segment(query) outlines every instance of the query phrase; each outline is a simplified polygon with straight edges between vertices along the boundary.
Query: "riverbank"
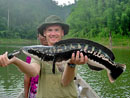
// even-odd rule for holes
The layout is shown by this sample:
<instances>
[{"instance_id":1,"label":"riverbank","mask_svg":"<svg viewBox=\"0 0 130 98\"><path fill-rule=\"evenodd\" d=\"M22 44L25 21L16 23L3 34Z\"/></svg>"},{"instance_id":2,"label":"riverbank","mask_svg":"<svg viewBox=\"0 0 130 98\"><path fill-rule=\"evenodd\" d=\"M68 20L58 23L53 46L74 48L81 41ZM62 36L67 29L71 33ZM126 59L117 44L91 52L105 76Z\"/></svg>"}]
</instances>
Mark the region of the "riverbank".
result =
<instances>
[{"instance_id":1,"label":"riverbank","mask_svg":"<svg viewBox=\"0 0 130 98\"><path fill-rule=\"evenodd\" d=\"M0 41L0 45L9 45L7 44L14 45L35 45L39 43L37 40L23 39L2 39L1 37ZM130 38L122 37L124 38L112 38L112 48L130 48ZM109 38L101 38L97 37L96 38L92 38L88 39L99 43L107 47L109 47Z\"/></svg>"},{"instance_id":2,"label":"riverbank","mask_svg":"<svg viewBox=\"0 0 130 98\"><path fill-rule=\"evenodd\" d=\"M112 38L112 48L127 48L125 49L129 48L130 50L130 38L126 37L118 38L119 37L115 38ZM91 38L89 39L97 42L107 47L111 47L108 45L110 45L110 41L109 38L101 38L95 37L97 38Z\"/></svg>"},{"instance_id":3,"label":"riverbank","mask_svg":"<svg viewBox=\"0 0 130 98\"><path fill-rule=\"evenodd\" d=\"M9 45L7 44L14 45L32 45L37 44L37 40L34 40L30 39L32 40L28 39L13 39L1 38L0 41L0 45Z\"/></svg>"}]
</instances>

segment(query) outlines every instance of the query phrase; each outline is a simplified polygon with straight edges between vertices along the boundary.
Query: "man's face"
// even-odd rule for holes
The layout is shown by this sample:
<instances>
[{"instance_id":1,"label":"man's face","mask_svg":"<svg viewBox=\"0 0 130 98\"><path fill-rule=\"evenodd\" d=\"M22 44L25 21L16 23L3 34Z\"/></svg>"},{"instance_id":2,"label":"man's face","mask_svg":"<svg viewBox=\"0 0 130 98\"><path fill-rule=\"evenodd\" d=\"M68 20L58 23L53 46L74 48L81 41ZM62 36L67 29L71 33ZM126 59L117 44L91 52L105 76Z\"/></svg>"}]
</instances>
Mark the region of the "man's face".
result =
<instances>
[{"instance_id":1,"label":"man's face","mask_svg":"<svg viewBox=\"0 0 130 98\"><path fill-rule=\"evenodd\" d=\"M59 25L50 25L52 26L48 26L44 32L44 36L45 36L49 46L50 44L51 46L55 44L57 42L61 40L64 35L64 32L61 26Z\"/></svg>"}]
</instances>

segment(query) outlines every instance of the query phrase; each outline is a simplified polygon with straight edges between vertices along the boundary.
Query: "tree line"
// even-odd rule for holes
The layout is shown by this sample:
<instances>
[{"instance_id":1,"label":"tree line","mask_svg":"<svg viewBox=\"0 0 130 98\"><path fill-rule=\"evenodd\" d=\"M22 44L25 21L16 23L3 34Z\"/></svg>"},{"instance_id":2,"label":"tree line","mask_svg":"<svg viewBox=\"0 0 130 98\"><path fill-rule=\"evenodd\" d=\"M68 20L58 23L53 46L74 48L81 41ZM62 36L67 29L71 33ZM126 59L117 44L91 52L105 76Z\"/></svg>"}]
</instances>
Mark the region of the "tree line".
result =
<instances>
[{"instance_id":1,"label":"tree line","mask_svg":"<svg viewBox=\"0 0 130 98\"><path fill-rule=\"evenodd\" d=\"M85 38L98 36L101 37L107 37L111 35L114 37L115 36L120 36L118 37L125 36L130 37L130 0L75 0L75 4L63 6L59 6L56 4L58 3L53 0L0 0L0 38L17 38L36 39L36 35L37 31L36 29L39 24L49 15L54 14L59 16L70 25L70 31L67 37L80 37Z\"/></svg>"},{"instance_id":2,"label":"tree line","mask_svg":"<svg viewBox=\"0 0 130 98\"><path fill-rule=\"evenodd\" d=\"M72 10L71 13L67 19L67 23L71 24L70 25L70 32L68 36L75 37L85 37L85 38L89 37L93 37L97 36L102 37L109 37L109 35L112 35L113 37L118 36L118 37L125 36L130 37L130 0L78 0L78 1L76 5Z\"/></svg>"},{"instance_id":3,"label":"tree line","mask_svg":"<svg viewBox=\"0 0 130 98\"><path fill-rule=\"evenodd\" d=\"M46 17L53 14L62 17L63 20L65 20L67 16L68 16L73 5L63 6L58 6L58 3L53 0L0 0L0 38L14 38L31 39L36 39L37 29L38 25L39 25L43 22Z\"/></svg>"}]
</instances>

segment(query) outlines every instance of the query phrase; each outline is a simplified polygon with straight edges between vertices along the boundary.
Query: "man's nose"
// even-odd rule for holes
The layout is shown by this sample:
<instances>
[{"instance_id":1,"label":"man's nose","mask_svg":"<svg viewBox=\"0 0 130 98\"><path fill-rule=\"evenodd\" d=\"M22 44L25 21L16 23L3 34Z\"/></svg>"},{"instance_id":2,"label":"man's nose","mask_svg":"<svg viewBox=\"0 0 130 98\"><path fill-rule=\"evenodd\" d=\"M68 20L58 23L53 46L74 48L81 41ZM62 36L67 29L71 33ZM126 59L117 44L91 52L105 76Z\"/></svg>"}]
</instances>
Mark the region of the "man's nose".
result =
<instances>
[{"instance_id":1,"label":"man's nose","mask_svg":"<svg viewBox=\"0 0 130 98\"><path fill-rule=\"evenodd\" d=\"M53 35L57 34L56 33L56 31L54 30L50 33Z\"/></svg>"}]
</instances>

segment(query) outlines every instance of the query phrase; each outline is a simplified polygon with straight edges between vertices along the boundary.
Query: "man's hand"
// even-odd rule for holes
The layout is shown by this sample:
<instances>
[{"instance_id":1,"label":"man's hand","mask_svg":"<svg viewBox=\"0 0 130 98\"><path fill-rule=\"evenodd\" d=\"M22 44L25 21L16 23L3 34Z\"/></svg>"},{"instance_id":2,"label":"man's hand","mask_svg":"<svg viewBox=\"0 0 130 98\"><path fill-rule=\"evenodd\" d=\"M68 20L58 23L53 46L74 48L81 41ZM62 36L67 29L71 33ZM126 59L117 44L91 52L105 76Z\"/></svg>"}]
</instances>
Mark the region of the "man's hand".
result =
<instances>
[{"instance_id":1,"label":"man's hand","mask_svg":"<svg viewBox=\"0 0 130 98\"><path fill-rule=\"evenodd\" d=\"M75 75L75 65L74 67L70 67L66 66L62 76L62 81L61 81L63 86L68 86L66 85L70 84L70 82L74 79ZM81 54L78 50L76 54L74 53L72 53L71 59L69 63L67 64L77 64L78 65L87 63L88 59L86 55L85 57L82 52Z\"/></svg>"},{"instance_id":2,"label":"man's hand","mask_svg":"<svg viewBox=\"0 0 130 98\"><path fill-rule=\"evenodd\" d=\"M8 59L7 54L9 53L7 52L4 53L6 54L0 55L0 65L1 67L5 67L12 63L13 59Z\"/></svg>"},{"instance_id":3,"label":"man's hand","mask_svg":"<svg viewBox=\"0 0 130 98\"><path fill-rule=\"evenodd\" d=\"M88 59L86 55L85 57L82 52L77 51L77 52L75 57L75 53L72 53L71 59L69 63L72 64L77 64L78 65L87 63Z\"/></svg>"}]
</instances>

